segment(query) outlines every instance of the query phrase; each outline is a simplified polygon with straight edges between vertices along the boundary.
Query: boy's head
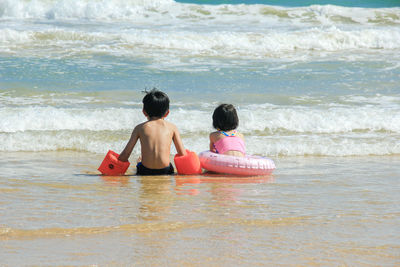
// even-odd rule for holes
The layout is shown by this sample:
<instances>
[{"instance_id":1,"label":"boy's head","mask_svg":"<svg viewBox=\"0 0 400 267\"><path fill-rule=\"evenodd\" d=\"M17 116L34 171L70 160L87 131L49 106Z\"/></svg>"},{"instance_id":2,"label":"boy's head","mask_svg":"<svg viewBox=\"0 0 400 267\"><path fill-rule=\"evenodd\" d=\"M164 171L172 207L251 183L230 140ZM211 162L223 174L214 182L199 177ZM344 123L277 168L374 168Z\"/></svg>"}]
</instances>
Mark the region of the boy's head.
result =
<instances>
[{"instance_id":1,"label":"boy's head","mask_svg":"<svg viewBox=\"0 0 400 267\"><path fill-rule=\"evenodd\" d=\"M169 100L168 96L164 93L155 88L150 91L146 91L145 90L146 94L142 101L143 103L143 109L149 117L152 117L161 118L165 116L169 110Z\"/></svg>"},{"instance_id":2,"label":"boy's head","mask_svg":"<svg viewBox=\"0 0 400 267\"><path fill-rule=\"evenodd\" d=\"M221 104L215 109L212 117L213 119L213 127L218 130L227 131L233 130L237 128L239 123L239 121L236 110L233 105L229 104Z\"/></svg>"}]
</instances>

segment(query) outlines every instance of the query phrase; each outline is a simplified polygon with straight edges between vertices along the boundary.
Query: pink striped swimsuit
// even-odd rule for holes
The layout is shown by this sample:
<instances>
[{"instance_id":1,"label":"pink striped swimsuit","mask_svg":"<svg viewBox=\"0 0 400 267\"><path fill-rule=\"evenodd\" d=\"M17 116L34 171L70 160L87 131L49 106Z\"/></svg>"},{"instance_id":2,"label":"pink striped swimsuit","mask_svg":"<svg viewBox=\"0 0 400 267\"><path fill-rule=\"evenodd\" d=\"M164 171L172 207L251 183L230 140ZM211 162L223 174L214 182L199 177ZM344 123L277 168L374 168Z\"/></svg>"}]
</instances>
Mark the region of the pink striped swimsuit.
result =
<instances>
[{"instance_id":1,"label":"pink striped swimsuit","mask_svg":"<svg viewBox=\"0 0 400 267\"><path fill-rule=\"evenodd\" d=\"M245 154L245 144L241 137L236 136L236 131L231 135L230 135L223 131L219 131L227 137L223 138L214 143L214 149L215 147L217 153L222 154L223 154L228 151L238 151L244 154Z\"/></svg>"}]
</instances>

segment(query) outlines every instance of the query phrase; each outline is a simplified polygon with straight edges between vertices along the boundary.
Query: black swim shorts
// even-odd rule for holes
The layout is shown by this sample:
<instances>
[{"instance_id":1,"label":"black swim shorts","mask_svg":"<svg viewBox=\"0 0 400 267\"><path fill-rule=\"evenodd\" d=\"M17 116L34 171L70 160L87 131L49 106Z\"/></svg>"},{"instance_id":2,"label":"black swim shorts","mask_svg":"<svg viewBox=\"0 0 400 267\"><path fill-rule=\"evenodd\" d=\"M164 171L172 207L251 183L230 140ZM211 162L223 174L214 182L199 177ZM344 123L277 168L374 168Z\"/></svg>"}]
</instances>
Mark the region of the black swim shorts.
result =
<instances>
[{"instance_id":1,"label":"black swim shorts","mask_svg":"<svg viewBox=\"0 0 400 267\"><path fill-rule=\"evenodd\" d=\"M136 167L137 167L137 175L169 175L174 174L174 168L172 164L170 162L170 165L168 167L160 169L150 169L146 167L140 162L139 162Z\"/></svg>"}]
</instances>

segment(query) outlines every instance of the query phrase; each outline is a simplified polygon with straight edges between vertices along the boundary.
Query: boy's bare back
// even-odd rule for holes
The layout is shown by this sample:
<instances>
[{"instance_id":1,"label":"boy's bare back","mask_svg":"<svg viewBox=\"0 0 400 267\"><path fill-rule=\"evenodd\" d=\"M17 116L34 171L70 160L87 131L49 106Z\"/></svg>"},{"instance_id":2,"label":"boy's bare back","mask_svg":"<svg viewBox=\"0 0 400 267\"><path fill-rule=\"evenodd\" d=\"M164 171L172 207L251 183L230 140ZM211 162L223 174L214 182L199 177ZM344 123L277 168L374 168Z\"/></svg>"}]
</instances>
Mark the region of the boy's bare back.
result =
<instances>
[{"instance_id":1,"label":"boy's bare back","mask_svg":"<svg viewBox=\"0 0 400 267\"><path fill-rule=\"evenodd\" d=\"M136 126L133 131L130 139L124 150L120 153L119 159L122 161L127 161L138 139L140 140L141 148L141 161L144 166L151 169L161 169L170 165L170 153L171 143L174 142L178 154L184 155L185 153L184 147L181 140L179 132L174 124L166 121L162 118L157 118L155 119L151 119Z\"/></svg>"}]
</instances>

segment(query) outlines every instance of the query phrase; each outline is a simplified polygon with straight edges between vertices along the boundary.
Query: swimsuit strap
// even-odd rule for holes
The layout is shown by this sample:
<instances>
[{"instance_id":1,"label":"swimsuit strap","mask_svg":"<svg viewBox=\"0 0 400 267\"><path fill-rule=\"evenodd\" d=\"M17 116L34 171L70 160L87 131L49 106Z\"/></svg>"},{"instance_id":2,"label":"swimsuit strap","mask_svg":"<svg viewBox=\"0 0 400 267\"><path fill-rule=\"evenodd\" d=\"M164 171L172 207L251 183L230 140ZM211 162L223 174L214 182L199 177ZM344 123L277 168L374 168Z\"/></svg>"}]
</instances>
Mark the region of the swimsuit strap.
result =
<instances>
[{"instance_id":1,"label":"swimsuit strap","mask_svg":"<svg viewBox=\"0 0 400 267\"><path fill-rule=\"evenodd\" d=\"M237 132L235 129L232 134L229 134L224 131L219 131L220 133L226 136L235 136Z\"/></svg>"}]
</instances>

